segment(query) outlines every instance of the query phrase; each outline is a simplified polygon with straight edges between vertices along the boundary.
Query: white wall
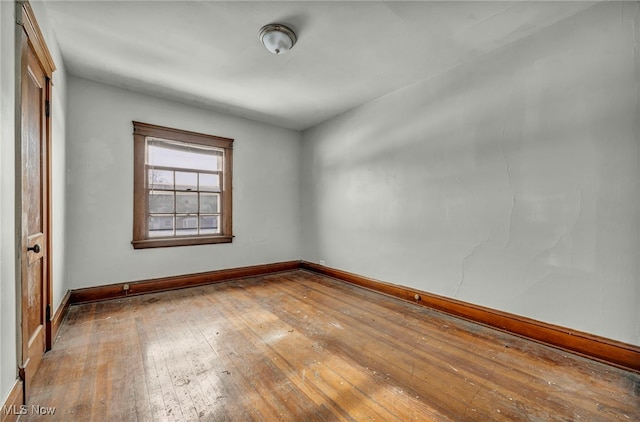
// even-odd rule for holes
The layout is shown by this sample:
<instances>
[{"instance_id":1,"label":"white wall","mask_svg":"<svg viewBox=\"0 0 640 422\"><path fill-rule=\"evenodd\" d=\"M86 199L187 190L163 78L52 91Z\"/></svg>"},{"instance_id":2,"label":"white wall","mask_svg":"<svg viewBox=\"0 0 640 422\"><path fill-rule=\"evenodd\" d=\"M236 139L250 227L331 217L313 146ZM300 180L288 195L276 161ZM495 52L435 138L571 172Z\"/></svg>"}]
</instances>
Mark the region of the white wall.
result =
<instances>
[{"instance_id":1,"label":"white wall","mask_svg":"<svg viewBox=\"0 0 640 422\"><path fill-rule=\"evenodd\" d=\"M57 69L53 75L51 114L52 124L51 154L52 174L52 230L51 235L53 244L52 265L53 311L57 309L69 288L67 282L65 257L66 253L66 153L67 101L66 97L67 91L66 86L67 74L61 53L47 14L46 7L39 1L30 1L41 30L44 35L49 49Z\"/></svg>"},{"instance_id":2,"label":"white wall","mask_svg":"<svg viewBox=\"0 0 640 422\"><path fill-rule=\"evenodd\" d=\"M299 259L300 202L298 180L299 132L279 128L149 96L70 76L68 82L69 120L67 158L69 183L67 191L68 228L67 233L67 272L71 289L91 286ZM231 138L235 139L233 170L233 226L235 238L232 244L225 244L134 250L132 246L133 172L133 151L132 120Z\"/></svg>"},{"instance_id":3,"label":"white wall","mask_svg":"<svg viewBox=\"0 0 640 422\"><path fill-rule=\"evenodd\" d=\"M527 38L433 78L368 103L303 133L302 162L302 242L304 259L379 279L640 345L640 113L639 16L637 3L604 3L591 8Z\"/></svg>"},{"instance_id":4,"label":"white wall","mask_svg":"<svg viewBox=\"0 0 640 422\"><path fill-rule=\"evenodd\" d=\"M17 376L17 346L16 342L17 330L16 318L15 241L14 208L15 134L15 64L15 5L11 2L0 1L0 66L0 255L0 399L3 404Z\"/></svg>"},{"instance_id":5,"label":"white wall","mask_svg":"<svg viewBox=\"0 0 640 422\"><path fill-rule=\"evenodd\" d=\"M16 124L15 98L19 59L15 46L15 2L0 1L0 48L2 52L0 59L0 236L0 399L3 404L17 376L18 347L17 332L19 321L17 314L17 292L16 267L18 260L15 239L16 234L15 219L16 212L15 191L16 152L15 147ZM54 252L52 258L53 309L57 308L68 289L66 282L64 261L65 203L65 181L66 73L56 39L51 30L45 10L40 2L31 2L35 14L57 69L53 76L52 103L52 208Z\"/></svg>"}]
</instances>

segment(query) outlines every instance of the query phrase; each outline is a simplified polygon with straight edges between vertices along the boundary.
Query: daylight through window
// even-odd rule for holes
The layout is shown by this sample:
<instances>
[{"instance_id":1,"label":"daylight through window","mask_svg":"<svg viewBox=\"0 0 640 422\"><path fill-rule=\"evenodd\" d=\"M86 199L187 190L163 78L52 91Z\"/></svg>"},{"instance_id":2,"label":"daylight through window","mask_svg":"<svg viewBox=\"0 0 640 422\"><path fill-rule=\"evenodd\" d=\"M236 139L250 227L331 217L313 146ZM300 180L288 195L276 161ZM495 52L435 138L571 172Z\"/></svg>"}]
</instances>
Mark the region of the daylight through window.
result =
<instances>
[{"instance_id":1,"label":"daylight through window","mask_svg":"<svg viewBox=\"0 0 640 422\"><path fill-rule=\"evenodd\" d=\"M231 242L231 148L233 140L134 122L135 167L134 182L134 236L133 245L137 248L174 246Z\"/></svg>"}]
</instances>

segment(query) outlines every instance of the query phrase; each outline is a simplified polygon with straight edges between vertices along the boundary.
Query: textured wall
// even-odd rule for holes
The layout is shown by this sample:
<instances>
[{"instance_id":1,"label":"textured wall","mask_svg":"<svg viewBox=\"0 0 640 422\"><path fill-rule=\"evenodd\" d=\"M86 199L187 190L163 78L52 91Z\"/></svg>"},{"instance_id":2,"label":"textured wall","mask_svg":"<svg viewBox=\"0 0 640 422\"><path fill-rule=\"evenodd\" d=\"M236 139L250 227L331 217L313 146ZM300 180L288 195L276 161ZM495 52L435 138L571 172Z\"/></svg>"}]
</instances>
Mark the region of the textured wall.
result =
<instances>
[{"instance_id":1,"label":"textured wall","mask_svg":"<svg viewBox=\"0 0 640 422\"><path fill-rule=\"evenodd\" d=\"M364 105L303 133L302 166L303 258L336 268L640 345L640 195L639 22L638 3L606 3L595 6L524 39L447 72Z\"/></svg>"},{"instance_id":2,"label":"textured wall","mask_svg":"<svg viewBox=\"0 0 640 422\"><path fill-rule=\"evenodd\" d=\"M68 174L69 184L67 188L68 232L67 260L70 288L76 288L221 269L299 259L299 193L298 178L299 132L279 128L239 118L225 116L201 109L78 78L72 76L68 81L69 119L73 122L68 131ZM133 184L133 151L132 120L221 136L234 139L233 206L234 242L229 244L134 250L132 246Z\"/></svg>"}]
</instances>

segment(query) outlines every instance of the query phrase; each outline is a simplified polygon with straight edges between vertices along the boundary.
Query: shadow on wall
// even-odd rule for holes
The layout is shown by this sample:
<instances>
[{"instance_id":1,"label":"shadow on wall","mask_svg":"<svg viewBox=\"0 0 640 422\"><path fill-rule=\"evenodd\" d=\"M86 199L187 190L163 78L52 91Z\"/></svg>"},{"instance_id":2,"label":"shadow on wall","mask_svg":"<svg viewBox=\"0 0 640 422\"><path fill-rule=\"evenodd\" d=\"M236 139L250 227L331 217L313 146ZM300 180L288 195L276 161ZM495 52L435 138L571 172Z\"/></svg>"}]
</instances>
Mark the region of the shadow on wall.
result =
<instances>
[{"instance_id":1,"label":"shadow on wall","mask_svg":"<svg viewBox=\"0 0 640 422\"><path fill-rule=\"evenodd\" d=\"M308 261L323 259L333 267L553 323L636 344L637 280L640 276L636 258L640 247L638 236L638 154L637 129L638 97L637 82L633 33L633 14L619 13L633 9L634 5L603 4L444 74L393 93L351 111L304 133L303 236Z\"/></svg>"}]
</instances>

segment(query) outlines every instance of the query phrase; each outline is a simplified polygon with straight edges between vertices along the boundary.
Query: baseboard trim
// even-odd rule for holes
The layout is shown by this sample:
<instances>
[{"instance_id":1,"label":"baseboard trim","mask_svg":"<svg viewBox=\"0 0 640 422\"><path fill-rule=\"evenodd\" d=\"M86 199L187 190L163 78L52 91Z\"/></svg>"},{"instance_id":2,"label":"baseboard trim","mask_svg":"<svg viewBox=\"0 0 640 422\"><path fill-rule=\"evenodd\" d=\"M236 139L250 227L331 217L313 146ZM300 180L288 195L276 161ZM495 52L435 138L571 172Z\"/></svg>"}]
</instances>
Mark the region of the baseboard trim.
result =
<instances>
[{"instance_id":1,"label":"baseboard trim","mask_svg":"<svg viewBox=\"0 0 640 422\"><path fill-rule=\"evenodd\" d=\"M71 303L71 291L67 291L60 304L55 312L51 321L52 333L52 345L55 344L55 340L63 320L66 314Z\"/></svg>"},{"instance_id":2,"label":"baseboard trim","mask_svg":"<svg viewBox=\"0 0 640 422\"><path fill-rule=\"evenodd\" d=\"M23 383L21 379L17 378L5 401L2 406L0 414L0 422L12 422L17 421L22 411L21 406L24 405L23 396Z\"/></svg>"},{"instance_id":3,"label":"baseboard trim","mask_svg":"<svg viewBox=\"0 0 640 422\"><path fill-rule=\"evenodd\" d=\"M476 322L545 344L629 370L640 372L640 347L563 327L538 321L513 314L409 288L380 281L355 274L301 260L300 268L353 284L384 294L388 295L441 311L448 314ZM415 299L415 294L419 295L420 299Z\"/></svg>"},{"instance_id":4,"label":"baseboard trim","mask_svg":"<svg viewBox=\"0 0 640 422\"><path fill-rule=\"evenodd\" d=\"M434 309L448 314L492 327L503 331L629 370L640 372L640 347L591 334L539 321L509 313L414 289L369 278L352 273L304 261L288 261L283 262L184 275L113 284L73 290L69 292L56 312L52 324L55 336L70 305L114 299L130 296L185 288L228 281L241 278L302 269L327 276L384 294ZM129 284L129 291L124 290L124 284ZM414 295L419 295L420 299L416 300Z\"/></svg>"},{"instance_id":5,"label":"baseboard trim","mask_svg":"<svg viewBox=\"0 0 640 422\"><path fill-rule=\"evenodd\" d=\"M228 281L240 278L257 276L286 271L296 270L300 268L300 261L290 261L277 263L227 269L191 274L128 282L78 289L70 291L70 305L127 297L127 296L145 294L191 287ZM129 286L129 291L124 290L125 284Z\"/></svg>"}]
</instances>

